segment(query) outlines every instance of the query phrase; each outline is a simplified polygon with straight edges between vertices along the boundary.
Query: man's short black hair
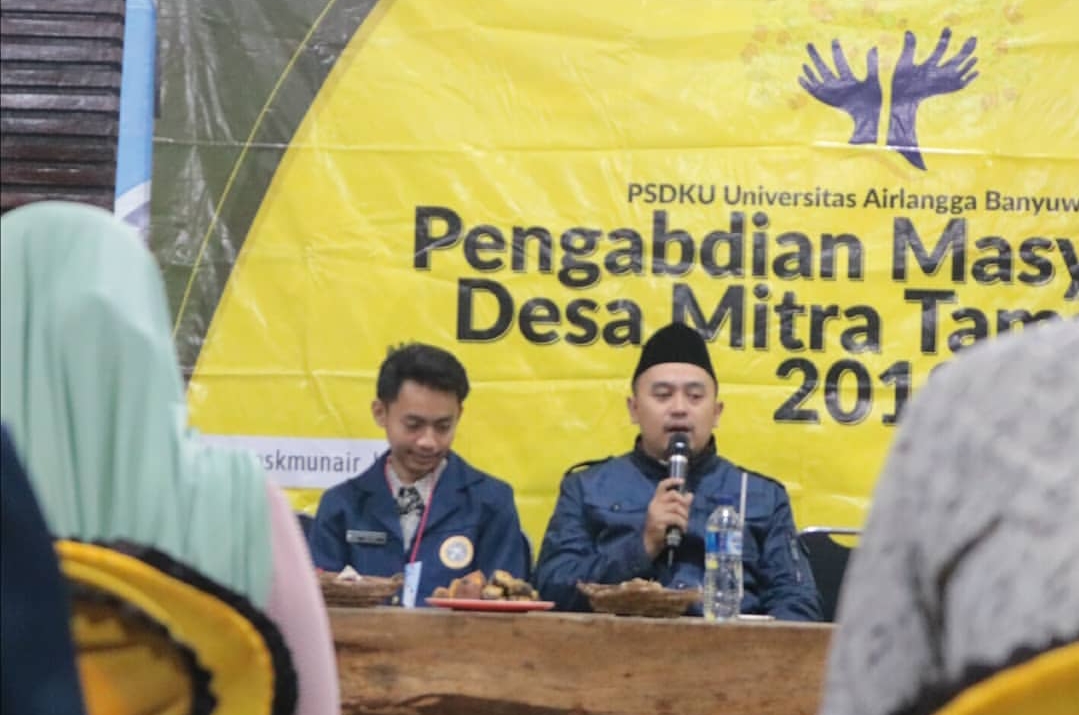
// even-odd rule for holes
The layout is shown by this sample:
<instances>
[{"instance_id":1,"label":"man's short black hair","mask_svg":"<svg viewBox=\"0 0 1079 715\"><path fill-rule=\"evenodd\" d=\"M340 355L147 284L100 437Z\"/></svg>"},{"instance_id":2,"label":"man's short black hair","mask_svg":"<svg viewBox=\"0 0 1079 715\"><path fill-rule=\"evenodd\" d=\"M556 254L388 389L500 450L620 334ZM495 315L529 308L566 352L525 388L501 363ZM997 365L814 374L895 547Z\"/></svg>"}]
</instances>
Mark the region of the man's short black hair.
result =
<instances>
[{"instance_id":1,"label":"man's short black hair","mask_svg":"<svg viewBox=\"0 0 1079 715\"><path fill-rule=\"evenodd\" d=\"M388 404L396 399L404 382L410 380L431 389L455 394L459 402L463 402L469 392L470 386L465 368L453 354L439 347L420 343L410 343L396 347L391 347L379 370L376 391L378 400Z\"/></svg>"}]
</instances>

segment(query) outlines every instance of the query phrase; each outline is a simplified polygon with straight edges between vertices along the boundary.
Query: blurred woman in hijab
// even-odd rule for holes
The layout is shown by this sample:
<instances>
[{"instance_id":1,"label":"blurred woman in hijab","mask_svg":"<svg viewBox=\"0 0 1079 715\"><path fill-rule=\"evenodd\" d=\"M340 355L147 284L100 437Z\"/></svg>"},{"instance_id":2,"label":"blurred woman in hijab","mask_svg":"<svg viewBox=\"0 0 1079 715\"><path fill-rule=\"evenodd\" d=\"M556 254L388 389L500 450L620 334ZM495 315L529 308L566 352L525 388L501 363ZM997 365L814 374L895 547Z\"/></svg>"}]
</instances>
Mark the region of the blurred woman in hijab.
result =
<instances>
[{"instance_id":1,"label":"blurred woman in hijab","mask_svg":"<svg viewBox=\"0 0 1079 715\"><path fill-rule=\"evenodd\" d=\"M160 271L135 231L105 211L78 204L47 202L26 206L3 215L0 248L3 335L0 344L0 412L24 461L52 534L58 538L109 542L122 540L157 549L250 600L275 621L289 649L299 679L299 713L338 712L338 685L328 620L311 561L296 520L280 491L267 480L253 456L203 444L188 429L183 388L169 328L169 317Z\"/></svg>"}]
</instances>

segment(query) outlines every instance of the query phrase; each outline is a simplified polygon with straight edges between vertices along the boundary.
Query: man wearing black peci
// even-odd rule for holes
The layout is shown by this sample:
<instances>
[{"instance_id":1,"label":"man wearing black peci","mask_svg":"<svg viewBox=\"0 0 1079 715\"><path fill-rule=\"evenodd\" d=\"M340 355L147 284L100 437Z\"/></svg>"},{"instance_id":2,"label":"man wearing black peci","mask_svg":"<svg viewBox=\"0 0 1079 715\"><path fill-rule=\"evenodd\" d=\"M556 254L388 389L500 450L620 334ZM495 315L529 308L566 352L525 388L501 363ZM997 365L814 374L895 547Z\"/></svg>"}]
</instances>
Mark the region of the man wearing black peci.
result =
<instances>
[{"instance_id":1,"label":"man wearing black peci","mask_svg":"<svg viewBox=\"0 0 1079 715\"><path fill-rule=\"evenodd\" d=\"M587 610L588 602L576 589L577 582L619 583L634 578L654 579L671 588L697 587L703 582L705 522L723 495L740 504L745 483L743 558L744 590L741 613L772 615L780 620L820 620L820 601L806 557L799 544L786 490L778 481L741 469L717 454L713 434L724 405L718 399L718 386L706 345L699 333L682 323L673 323L657 331L645 344L632 379L632 395L626 400L631 418L641 431L631 452L568 474L562 482L559 498L545 535L534 577L542 598L555 601L562 610ZM670 477L666 454L672 434L685 433L689 439L690 456L684 494L679 479ZM685 533L679 545L668 555L667 534L672 526Z\"/></svg>"}]
</instances>

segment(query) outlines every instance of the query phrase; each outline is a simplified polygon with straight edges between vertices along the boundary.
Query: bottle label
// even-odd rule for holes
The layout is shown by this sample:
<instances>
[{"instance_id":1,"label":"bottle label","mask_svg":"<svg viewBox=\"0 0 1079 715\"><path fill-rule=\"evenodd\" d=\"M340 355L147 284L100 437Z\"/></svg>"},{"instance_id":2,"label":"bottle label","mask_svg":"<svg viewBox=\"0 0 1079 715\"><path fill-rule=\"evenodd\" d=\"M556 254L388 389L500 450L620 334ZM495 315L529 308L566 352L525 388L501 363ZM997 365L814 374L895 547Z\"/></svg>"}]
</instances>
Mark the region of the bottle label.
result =
<instances>
[{"instance_id":1,"label":"bottle label","mask_svg":"<svg viewBox=\"0 0 1079 715\"><path fill-rule=\"evenodd\" d=\"M718 547L714 553L718 553L727 556L742 557L742 533L739 531L732 531L721 534L717 534Z\"/></svg>"},{"instance_id":2,"label":"bottle label","mask_svg":"<svg viewBox=\"0 0 1079 715\"><path fill-rule=\"evenodd\" d=\"M725 532L708 529L705 535L705 543L706 559L716 559L719 555L741 557L743 550L743 536L740 530Z\"/></svg>"}]
</instances>

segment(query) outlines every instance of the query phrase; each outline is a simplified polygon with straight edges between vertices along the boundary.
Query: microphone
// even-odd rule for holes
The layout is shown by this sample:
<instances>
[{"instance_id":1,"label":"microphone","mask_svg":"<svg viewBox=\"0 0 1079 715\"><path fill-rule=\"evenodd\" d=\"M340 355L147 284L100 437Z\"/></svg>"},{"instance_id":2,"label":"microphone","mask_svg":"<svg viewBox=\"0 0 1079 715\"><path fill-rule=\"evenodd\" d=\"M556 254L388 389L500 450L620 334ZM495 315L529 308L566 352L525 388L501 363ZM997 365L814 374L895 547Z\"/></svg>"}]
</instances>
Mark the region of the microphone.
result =
<instances>
[{"instance_id":1,"label":"microphone","mask_svg":"<svg viewBox=\"0 0 1079 715\"><path fill-rule=\"evenodd\" d=\"M666 452L669 468L669 477L677 477L683 480L679 488L680 493L685 493L690 451L689 437L686 433L678 432L671 435ZM683 530L676 526L669 526L666 531L665 542L668 549L668 565L673 564L673 553L681 544L683 537Z\"/></svg>"}]
</instances>

